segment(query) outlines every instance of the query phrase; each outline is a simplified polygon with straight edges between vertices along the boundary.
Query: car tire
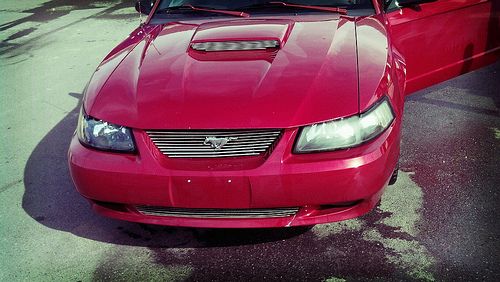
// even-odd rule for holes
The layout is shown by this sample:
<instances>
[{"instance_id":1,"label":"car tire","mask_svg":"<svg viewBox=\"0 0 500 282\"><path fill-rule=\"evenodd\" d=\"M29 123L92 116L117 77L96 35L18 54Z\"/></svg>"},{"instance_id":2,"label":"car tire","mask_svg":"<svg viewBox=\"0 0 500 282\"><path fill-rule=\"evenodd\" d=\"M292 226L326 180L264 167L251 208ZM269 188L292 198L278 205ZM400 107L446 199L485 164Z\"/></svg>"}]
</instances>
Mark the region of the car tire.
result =
<instances>
[{"instance_id":1,"label":"car tire","mask_svg":"<svg viewBox=\"0 0 500 282\"><path fill-rule=\"evenodd\" d=\"M389 181L388 185L392 185L396 183L398 176L399 166L399 162L398 162Z\"/></svg>"}]
</instances>

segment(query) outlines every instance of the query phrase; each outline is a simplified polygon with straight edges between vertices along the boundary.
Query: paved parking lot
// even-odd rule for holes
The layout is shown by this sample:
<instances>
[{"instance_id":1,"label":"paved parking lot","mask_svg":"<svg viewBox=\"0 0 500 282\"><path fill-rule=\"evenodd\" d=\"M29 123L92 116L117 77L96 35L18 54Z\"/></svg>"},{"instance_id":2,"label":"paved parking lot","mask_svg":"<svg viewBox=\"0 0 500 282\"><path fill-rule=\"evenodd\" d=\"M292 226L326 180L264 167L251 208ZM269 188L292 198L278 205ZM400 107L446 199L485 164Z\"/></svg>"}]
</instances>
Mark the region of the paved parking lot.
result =
<instances>
[{"instance_id":1,"label":"paved parking lot","mask_svg":"<svg viewBox=\"0 0 500 282\"><path fill-rule=\"evenodd\" d=\"M195 229L148 226L108 219L96 215L74 189L66 165L66 152L75 126L82 90L100 59L138 24L139 20L132 6L134 1L23 0L2 2L0 13L0 281L33 280L173 280L271 280L300 281L403 280L438 281L477 280L500 281L500 223L499 219L500 155L500 63L493 65L422 91L408 98L405 110L400 180L388 188L379 207L369 214L358 219L304 229L236 230Z\"/></svg>"}]
</instances>

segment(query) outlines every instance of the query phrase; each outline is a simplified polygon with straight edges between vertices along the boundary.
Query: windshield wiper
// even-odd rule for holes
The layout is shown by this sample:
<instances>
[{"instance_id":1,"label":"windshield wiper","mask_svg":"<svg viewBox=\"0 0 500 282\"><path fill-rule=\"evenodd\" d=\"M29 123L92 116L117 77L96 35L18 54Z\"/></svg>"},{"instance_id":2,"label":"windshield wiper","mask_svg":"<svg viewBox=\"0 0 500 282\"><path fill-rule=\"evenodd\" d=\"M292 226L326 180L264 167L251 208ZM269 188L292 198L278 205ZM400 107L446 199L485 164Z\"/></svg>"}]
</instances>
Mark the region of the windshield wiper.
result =
<instances>
[{"instance_id":1,"label":"windshield wiper","mask_svg":"<svg viewBox=\"0 0 500 282\"><path fill-rule=\"evenodd\" d=\"M262 8L263 8L279 6L283 7L298 8L324 11L338 13L343 15L347 15L347 10L342 8L335 7L321 6L308 5L304 5L289 3L278 1L269 1L271 2L262 3L238 8L241 9Z\"/></svg>"},{"instance_id":2,"label":"windshield wiper","mask_svg":"<svg viewBox=\"0 0 500 282\"><path fill-rule=\"evenodd\" d=\"M191 5L183 5L179 6L176 6L165 8L157 11L160 13L164 12L168 13L174 11L198 11L214 13L225 14L240 17L249 17L250 15L244 12L237 11L231 10L222 10L207 8L202 7L198 7Z\"/></svg>"}]
</instances>

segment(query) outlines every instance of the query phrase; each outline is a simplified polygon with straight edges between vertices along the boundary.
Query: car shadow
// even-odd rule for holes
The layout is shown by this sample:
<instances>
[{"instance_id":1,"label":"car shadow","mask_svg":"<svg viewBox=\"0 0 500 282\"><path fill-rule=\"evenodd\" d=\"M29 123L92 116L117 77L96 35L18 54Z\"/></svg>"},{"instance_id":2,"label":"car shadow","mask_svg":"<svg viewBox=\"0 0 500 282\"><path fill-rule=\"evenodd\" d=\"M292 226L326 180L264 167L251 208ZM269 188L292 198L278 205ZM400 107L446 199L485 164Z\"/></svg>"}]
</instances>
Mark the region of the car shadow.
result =
<instances>
[{"instance_id":1,"label":"car shadow","mask_svg":"<svg viewBox=\"0 0 500 282\"><path fill-rule=\"evenodd\" d=\"M500 86L500 81L498 78L500 71L500 62L498 61L489 66L478 69L474 71L476 74L475 76L465 75L453 78L447 81L421 90L411 95L406 97L406 101L418 102L440 107L459 110L471 113L493 116L494 117L498 116L500 105L500 95L493 95L490 93L496 93ZM450 100L438 100L428 95L445 89L451 86L450 90L456 89L461 90L467 90L467 96L472 96L485 97L493 100L496 108L487 108L455 102ZM469 66L464 65L463 71L469 71ZM454 91L449 91L450 98L454 96ZM484 91L470 91L470 89L480 89ZM475 77L480 75L481 79Z\"/></svg>"}]
</instances>

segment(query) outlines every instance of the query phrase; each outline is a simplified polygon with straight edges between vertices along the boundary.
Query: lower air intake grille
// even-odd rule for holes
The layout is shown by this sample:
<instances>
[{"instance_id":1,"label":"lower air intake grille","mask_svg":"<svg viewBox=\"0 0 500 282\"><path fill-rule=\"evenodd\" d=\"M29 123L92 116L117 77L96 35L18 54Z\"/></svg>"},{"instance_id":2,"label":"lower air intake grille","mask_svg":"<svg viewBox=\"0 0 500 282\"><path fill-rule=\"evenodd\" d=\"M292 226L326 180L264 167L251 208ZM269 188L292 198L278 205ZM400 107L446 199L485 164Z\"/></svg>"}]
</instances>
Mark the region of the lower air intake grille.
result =
<instances>
[{"instance_id":1,"label":"lower air intake grille","mask_svg":"<svg viewBox=\"0 0 500 282\"><path fill-rule=\"evenodd\" d=\"M135 206L139 212L146 215L161 216L183 217L200 218L265 218L288 217L296 214L299 209L298 207L286 208L260 209L196 209L174 208L166 207L144 206Z\"/></svg>"},{"instance_id":2,"label":"lower air intake grille","mask_svg":"<svg viewBox=\"0 0 500 282\"><path fill-rule=\"evenodd\" d=\"M282 130L276 129L266 130L242 130L210 131L174 131L152 130L147 131L147 133L155 145L163 154L173 158L214 158L244 156L255 156L267 152L280 136Z\"/></svg>"}]
</instances>

